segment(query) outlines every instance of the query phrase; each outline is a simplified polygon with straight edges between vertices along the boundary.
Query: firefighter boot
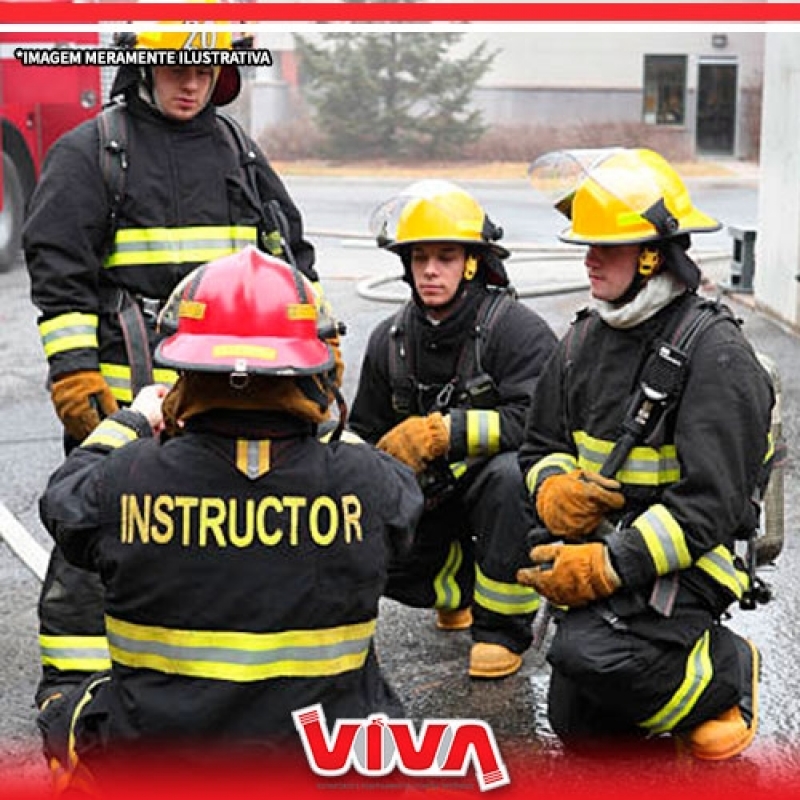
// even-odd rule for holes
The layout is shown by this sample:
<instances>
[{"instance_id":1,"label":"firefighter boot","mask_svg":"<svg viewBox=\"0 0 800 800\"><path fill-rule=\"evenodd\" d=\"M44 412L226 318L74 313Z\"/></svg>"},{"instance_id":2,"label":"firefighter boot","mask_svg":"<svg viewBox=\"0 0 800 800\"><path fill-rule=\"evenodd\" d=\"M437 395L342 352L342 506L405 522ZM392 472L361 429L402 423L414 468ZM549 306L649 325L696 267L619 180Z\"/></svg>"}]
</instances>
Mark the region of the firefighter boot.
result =
<instances>
[{"instance_id":1,"label":"firefighter boot","mask_svg":"<svg viewBox=\"0 0 800 800\"><path fill-rule=\"evenodd\" d=\"M452 610L441 609L437 609L436 626L439 630L446 631L456 631L465 630L471 627L473 621L471 607Z\"/></svg>"},{"instance_id":2,"label":"firefighter boot","mask_svg":"<svg viewBox=\"0 0 800 800\"><path fill-rule=\"evenodd\" d=\"M474 678L493 679L503 678L512 675L518 671L522 664L522 657L502 645L485 642L476 642L471 649L469 669L469 675Z\"/></svg>"},{"instance_id":3,"label":"firefighter boot","mask_svg":"<svg viewBox=\"0 0 800 800\"><path fill-rule=\"evenodd\" d=\"M738 705L729 709L716 718L702 723L685 736L684 744L693 757L703 760L721 761L732 758L745 750L752 742L756 734L758 719L758 687L760 667L760 655L755 646L748 640L736 637L736 642L742 674L742 696Z\"/></svg>"}]
</instances>

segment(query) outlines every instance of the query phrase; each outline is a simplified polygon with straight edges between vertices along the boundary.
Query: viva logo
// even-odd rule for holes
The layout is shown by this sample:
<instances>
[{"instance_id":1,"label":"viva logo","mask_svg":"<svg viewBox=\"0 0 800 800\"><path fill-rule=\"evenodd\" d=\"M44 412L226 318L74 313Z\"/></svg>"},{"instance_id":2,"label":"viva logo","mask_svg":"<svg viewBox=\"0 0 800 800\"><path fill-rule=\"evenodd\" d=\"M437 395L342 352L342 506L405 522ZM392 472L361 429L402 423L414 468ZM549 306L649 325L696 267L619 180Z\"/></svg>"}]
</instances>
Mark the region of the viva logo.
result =
<instances>
[{"instance_id":1,"label":"viva logo","mask_svg":"<svg viewBox=\"0 0 800 800\"><path fill-rule=\"evenodd\" d=\"M372 715L366 720L338 720L332 732L328 731L322 705L317 704L293 712L294 723L302 742L309 765L315 774L327 777L340 776L352 769L364 776L384 776L396 769L407 776L442 777L464 776L472 767L481 791L486 791L510 784L510 779L490 726L481 720L426 720L417 736L412 721L392 719L380 714Z\"/></svg>"}]
</instances>

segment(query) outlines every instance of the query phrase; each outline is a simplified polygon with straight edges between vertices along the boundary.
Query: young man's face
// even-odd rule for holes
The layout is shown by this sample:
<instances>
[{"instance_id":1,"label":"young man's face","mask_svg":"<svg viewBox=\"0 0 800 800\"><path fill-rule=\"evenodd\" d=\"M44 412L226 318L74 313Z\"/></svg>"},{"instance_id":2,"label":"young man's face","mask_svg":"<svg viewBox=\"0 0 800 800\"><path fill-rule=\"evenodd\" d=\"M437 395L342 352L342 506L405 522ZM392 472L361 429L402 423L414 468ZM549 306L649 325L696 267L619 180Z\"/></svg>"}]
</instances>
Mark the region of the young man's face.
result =
<instances>
[{"instance_id":1,"label":"young man's face","mask_svg":"<svg viewBox=\"0 0 800 800\"><path fill-rule=\"evenodd\" d=\"M214 68L210 66L176 66L174 67L153 67L154 94L160 110L168 118L179 121L190 121L207 105L214 83Z\"/></svg>"},{"instance_id":2,"label":"young man's face","mask_svg":"<svg viewBox=\"0 0 800 800\"><path fill-rule=\"evenodd\" d=\"M590 245L585 258L591 293L595 299L613 302L619 299L631 284L638 266L640 244L625 244L621 245Z\"/></svg>"},{"instance_id":3,"label":"young man's face","mask_svg":"<svg viewBox=\"0 0 800 800\"><path fill-rule=\"evenodd\" d=\"M434 313L453 299L459 287L464 271L466 252L464 246L448 243L430 243L413 246L411 258L411 269L415 288L423 303L429 311Z\"/></svg>"}]
</instances>

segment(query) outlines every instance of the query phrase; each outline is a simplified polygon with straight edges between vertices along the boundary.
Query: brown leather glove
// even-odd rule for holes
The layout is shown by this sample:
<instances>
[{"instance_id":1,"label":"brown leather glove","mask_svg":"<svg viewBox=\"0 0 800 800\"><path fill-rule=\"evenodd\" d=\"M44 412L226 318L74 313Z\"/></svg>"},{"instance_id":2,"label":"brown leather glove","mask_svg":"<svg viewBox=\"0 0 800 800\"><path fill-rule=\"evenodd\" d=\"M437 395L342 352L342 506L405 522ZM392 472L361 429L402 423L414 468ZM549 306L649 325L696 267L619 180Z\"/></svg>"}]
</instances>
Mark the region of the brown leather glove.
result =
<instances>
[{"instance_id":1,"label":"brown leather glove","mask_svg":"<svg viewBox=\"0 0 800 800\"><path fill-rule=\"evenodd\" d=\"M621 581L611 563L607 548L603 543L596 542L579 545L543 545L533 548L530 553L530 561L541 566L517 570L517 580L520 584L531 587L555 604L572 607L582 606L613 594L621 585Z\"/></svg>"},{"instance_id":2,"label":"brown leather glove","mask_svg":"<svg viewBox=\"0 0 800 800\"><path fill-rule=\"evenodd\" d=\"M440 412L435 412L427 416L412 416L397 425L383 436L377 443L377 447L410 467L419 475L434 460L446 454L449 448L449 428Z\"/></svg>"},{"instance_id":3,"label":"brown leather glove","mask_svg":"<svg viewBox=\"0 0 800 800\"><path fill-rule=\"evenodd\" d=\"M100 423L101 417L91 400L95 400L103 416L109 416L118 410L118 404L105 380L99 371L87 370L65 374L56 378L51 387L51 398L57 414L69 435L78 441L82 441Z\"/></svg>"},{"instance_id":4,"label":"brown leather glove","mask_svg":"<svg viewBox=\"0 0 800 800\"><path fill-rule=\"evenodd\" d=\"M625 500L620 490L620 483L616 480L605 478L598 474L581 470L575 470L568 473L551 476L545 479L539 488L536 497L536 506L537 512L544 525L552 534L566 538L577 538L587 535L596 529L608 511L623 508Z\"/></svg>"}]
</instances>

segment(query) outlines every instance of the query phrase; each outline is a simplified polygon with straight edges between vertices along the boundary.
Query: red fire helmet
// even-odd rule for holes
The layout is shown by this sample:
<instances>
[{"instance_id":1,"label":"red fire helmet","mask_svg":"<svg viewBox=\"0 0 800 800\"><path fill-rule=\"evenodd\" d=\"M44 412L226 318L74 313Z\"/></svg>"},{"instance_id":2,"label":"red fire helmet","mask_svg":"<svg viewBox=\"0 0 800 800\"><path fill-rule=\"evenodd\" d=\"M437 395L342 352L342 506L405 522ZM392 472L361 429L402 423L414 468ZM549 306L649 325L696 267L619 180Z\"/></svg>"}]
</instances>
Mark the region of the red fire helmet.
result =
<instances>
[{"instance_id":1,"label":"red fire helmet","mask_svg":"<svg viewBox=\"0 0 800 800\"><path fill-rule=\"evenodd\" d=\"M318 334L314 289L306 278L286 263L249 246L239 252L217 259L199 267L186 276L172 293L159 318L159 331L173 333L157 346L156 357L165 366L180 370L297 376L325 372L334 366L333 354Z\"/></svg>"}]
</instances>

